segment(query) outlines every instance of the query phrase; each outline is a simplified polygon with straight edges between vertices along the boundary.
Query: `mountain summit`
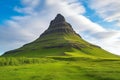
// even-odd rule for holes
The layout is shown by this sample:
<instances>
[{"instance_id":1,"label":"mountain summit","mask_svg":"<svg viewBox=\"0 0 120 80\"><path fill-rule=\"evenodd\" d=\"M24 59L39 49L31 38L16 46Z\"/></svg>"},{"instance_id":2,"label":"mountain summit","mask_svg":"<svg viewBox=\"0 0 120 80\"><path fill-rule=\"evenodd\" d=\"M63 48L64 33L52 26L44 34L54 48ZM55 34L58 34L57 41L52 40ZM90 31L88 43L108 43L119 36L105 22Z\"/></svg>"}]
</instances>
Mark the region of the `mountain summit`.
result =
<instances>
[{"instance_id":1,"label":"mountain summit","mask_svg":"<svg viewBox=\"0 0 120 80\"><path fill-rule=\"evenodd\" d=\"M65 22L65 20L64 16L60 15L62 14L57 14L57 15L54 20L50 21L53 23Z\"/></svg>"},{"instance_id":2,"label":"mountain summit","mask_svg":"<svg viewBox=\"0 0 120 80\"><path fill-rule=\"evenodd\" d=\"M60 14L58 14L55 18L55 19L51 21L49 28L40 36L43 36L48 34L59 33L64 33L68 34L71 33L75 33L75 32L69 23L67 23L64 17Z\"/></svg>"},{"instance_id":3,"label":"mountain summit","mask_svg":"<svg viewBox=\"0 0 120 80\"><path fill-rule=\"evenodd\" d=\"M57 15L54 20L51 21L49 26L48 29L44 31L45 32L41 34L39 38L34 41L30 43L26 44L20 48L10 51L9 51L2 55L5 56L18 56L33 57L37 57L54 56L80 56L85 57L83 56L92 57L116 57L116 56L104 50L98 46L92 44L87 42L80 37L80 35L79 35L75 32L70 24L66 22L65 18L61 14L57 14Z\"/></svg>"}]
</instances>

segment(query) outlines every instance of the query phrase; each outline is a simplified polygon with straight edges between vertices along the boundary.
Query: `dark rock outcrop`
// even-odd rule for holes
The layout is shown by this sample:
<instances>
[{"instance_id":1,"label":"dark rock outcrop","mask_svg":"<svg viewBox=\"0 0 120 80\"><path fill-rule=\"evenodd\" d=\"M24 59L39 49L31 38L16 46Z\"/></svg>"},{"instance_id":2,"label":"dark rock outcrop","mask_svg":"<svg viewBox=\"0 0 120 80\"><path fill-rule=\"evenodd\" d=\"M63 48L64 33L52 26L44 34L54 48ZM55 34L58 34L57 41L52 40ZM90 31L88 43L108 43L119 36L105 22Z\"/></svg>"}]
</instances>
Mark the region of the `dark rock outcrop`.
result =
<instances>
[{"instance_id":1,"label":"dark rock outcrop","mask_svg":"<svg viewBox=\"0 0 120 80\"><path fill-rule=\"evenodd\" d=\"M53 33L51 34L56 33L68 33L66 34L72 33L76 34L72 27L69 23L67 23L65 19L61 14L57 14L57 15L54 20L51 21L49 27L41 36L48 35L46 34L50 34Z\"/></svg>"}]
</instances>

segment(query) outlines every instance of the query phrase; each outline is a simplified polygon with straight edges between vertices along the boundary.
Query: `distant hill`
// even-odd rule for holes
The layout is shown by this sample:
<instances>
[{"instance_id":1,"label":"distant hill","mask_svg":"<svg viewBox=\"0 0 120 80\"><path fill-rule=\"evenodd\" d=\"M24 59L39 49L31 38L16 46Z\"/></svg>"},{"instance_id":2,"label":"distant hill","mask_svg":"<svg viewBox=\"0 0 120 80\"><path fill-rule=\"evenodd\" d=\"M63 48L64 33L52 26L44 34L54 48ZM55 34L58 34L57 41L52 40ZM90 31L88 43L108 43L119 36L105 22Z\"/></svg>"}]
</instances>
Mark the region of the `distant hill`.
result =
<instances>
[{"instance_id":1,"label":"distant hill","mask_svg":"<svg viewBox=\"0 0 120 80\"><path fill-rule=\"evenodd\" d=\"M9 56L16 57L20 56L31 57L37 57L54 56L74 56L91 57L101 57L105 58L110 57L110 58L114 57L118 57L117 56L110 53L101 48L100 47L87 42L81 38L82 37L75 32L70 24L66 22L65 18L60 14L58 14L55 18L55 19L51 21L50 25L46 31L42 34L40 36L38 39L30 43L26 44L20 48L10 51L9 51L2 55L3 56Z\"/></svg>"}]
</instances>

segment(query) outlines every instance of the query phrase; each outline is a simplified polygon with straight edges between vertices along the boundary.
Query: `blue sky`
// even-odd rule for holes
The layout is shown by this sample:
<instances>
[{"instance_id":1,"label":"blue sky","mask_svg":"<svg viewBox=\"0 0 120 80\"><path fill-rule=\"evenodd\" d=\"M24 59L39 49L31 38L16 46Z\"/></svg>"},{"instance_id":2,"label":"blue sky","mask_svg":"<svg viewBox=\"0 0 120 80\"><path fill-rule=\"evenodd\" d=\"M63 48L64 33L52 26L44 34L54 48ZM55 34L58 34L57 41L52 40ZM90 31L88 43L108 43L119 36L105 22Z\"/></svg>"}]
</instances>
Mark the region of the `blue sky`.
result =
<instances>
[{"instance_id":1,"label":"blue sky","mask_svg":"<svg viewBox=\"0 0 120 80\"><path fill-rule=\"evenodd\" d=\"M47 29L51 20L59 13L60 13L65 16L66 20L72 25L74 30L78 33L86 40L90 42L100 46L106 50L107 50L115 54L116 54L120 55L120 9L119 4L120 6L120 1L118 0L104 0L104 2L101 0L0 0L0 48L0 54L2 54L7 51L21 47L22 45L30 42L34 40L39 37L41 33L43 33L45 29Z\"/></svg>"}]
</instances>

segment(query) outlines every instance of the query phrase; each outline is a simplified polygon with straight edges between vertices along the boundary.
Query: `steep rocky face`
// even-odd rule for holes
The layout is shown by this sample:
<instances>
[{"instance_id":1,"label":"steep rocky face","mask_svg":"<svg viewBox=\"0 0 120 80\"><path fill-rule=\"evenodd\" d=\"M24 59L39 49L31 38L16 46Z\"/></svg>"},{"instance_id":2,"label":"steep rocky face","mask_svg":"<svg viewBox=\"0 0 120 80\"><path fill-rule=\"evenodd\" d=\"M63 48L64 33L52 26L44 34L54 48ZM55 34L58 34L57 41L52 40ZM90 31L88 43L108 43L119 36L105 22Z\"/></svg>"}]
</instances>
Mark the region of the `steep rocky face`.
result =
<instances>
[{"instance_id":1,"label":"steep rocky face","mask_svg":"<svg viewBox=\"0 0 120 80\"><path fill-rule=\"evenodd\" d=\"M62 22L66 22L64 16L60 15L62 14L57 14L57 15L54 20L51 21L51 24L54 24Z\"/></svg>"},{"instance_id":2,"label":"steep rocky face","mask_svg":"<svg viewBox=\"0 0 120 80\"><path fill-rule=\"evenodd\" d=\"M56 33L62 33L60 34L64 33L68 34L71 33L76 34L72 27L69 23L67 23L64 17L60 14L58 14L55 18L55 19L51 21L49 27L41 36L43 36L47 34L49 34L53 33L51 34Z\"/></svg>"}]
</instances>

